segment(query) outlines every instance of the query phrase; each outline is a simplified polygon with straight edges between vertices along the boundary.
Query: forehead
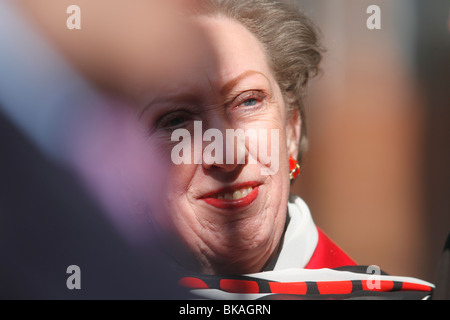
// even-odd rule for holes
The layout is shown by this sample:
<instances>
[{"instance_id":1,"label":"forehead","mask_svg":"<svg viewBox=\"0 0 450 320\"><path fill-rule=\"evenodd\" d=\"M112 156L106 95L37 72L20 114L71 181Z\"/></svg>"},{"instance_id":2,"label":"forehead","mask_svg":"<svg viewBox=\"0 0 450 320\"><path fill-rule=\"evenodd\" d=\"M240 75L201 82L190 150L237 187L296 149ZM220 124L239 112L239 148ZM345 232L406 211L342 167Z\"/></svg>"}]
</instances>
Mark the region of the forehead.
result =
<instances>
[{"instance_id":1,"label":"forehead","mask_svg":"<svg viewBox=\"0 0 450 320\"><path fill-rule=\"evenodd\" d=\"M168 81L164 87L163 94L165 90L172 95L176 95L188 91L192 94L198 91L208 90L212 93L221 93L233 86L246 81L266 81L273 85L275 81L273 77L262 46L253 34L241 24L230 19L218 17L207 17L202 16L193 18L202 35L203 41L195 44L201 46L201 50L195 49L198 55L195 63L184 66L182 70Z\"/></svg>"},{"instance_id":2,"label":"forehead","mask_svg":"<svg viewBox=\"0 0 450 320\"><path fill-rule=\"evenodd\" d=\"M213 83L222 84L231 79L235 79L249 70L253 70L269 77L271 73L262 45L252 33L240 23L230 19L219 17L197 17L196 22L205 36L207 42L210 46L210 51L208 57L204 57L204 70L208 77Z\"/></svg>"}]
</instances>

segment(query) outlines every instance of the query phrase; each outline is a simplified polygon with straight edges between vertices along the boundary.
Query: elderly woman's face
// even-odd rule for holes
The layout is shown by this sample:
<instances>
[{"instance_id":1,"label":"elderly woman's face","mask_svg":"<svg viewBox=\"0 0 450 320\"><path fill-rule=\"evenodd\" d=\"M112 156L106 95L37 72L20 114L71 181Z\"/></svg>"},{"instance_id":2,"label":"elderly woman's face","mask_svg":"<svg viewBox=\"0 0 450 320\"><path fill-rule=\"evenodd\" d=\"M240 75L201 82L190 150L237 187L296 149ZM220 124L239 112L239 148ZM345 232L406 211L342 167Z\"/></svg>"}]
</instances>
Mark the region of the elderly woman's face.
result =
<instances>
[{"instance_id":1,"label":"elderly woman's face","mask_svg":"<svg viewBox=\"0 0 450 320\"><path fill-rule=\"evenodd\" d=\"M177 236L174 254L185 265L206 273L247 273L260 271L277 251L285 225L289 187L288 155L296 155L300 121L297 117L287 117L287 111L278 85L273 76L260 43L244 26L225 18L196 18L196 22L209 40L209 47L201 58L201 67L193 65L187 76L176 78L166 88L159 91L151 97L151 102L142 114L142 118L150 128L151 140L158 145L159 152L165 156L170 166L170 176L166 193L167 213L170 223ZM263 137L267 142L267 146L259 144L258 152L246 141L245 164L238 161L236 151L232 162L225 159L235 147L228 144L225 131L230 129L253 130L260 134L258 144ZM201 161L194 164L195 136L203 140L200 146L204 152L215 139L207 140L201 135L210 128L223 134L223 149L213 151L214 161ZM173 149L180 145L181 138L171 142L172 133L178 129L186 129L193 141L188 140L192 153L192 163L173 164ZM262 159L261 154L263 147L271 159L270 163ZM271 154L271 146L276 146L275 154ZM201 133L197 132L201 124Z\"/></svg>"}]
</instances>

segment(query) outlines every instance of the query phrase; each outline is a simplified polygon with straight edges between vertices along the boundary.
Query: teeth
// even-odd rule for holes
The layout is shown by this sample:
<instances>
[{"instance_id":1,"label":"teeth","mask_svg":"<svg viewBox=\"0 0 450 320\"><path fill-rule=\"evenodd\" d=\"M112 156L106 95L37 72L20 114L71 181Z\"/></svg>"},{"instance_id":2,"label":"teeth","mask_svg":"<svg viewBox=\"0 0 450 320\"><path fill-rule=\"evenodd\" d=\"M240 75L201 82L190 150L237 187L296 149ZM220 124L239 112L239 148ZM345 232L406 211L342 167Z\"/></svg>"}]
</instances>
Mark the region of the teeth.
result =
<instances>
[{"instance_id":1,"label":"teeth","mask_svg":"<svg viewBox=\"0 0 450 320\"><path fill-rule=\"evenodd\" d=\"M237 190L237 192L236 190L233 194L233 199L236 200L242 198L242 194L241 192Z\"/></svg>"},{"instance_id":2,"label":"teeth","mask_svg":"<svg viewBox=\"0 0 450 320\"><path fill-rule=\"evenodd\" d=\"M217 199L234 200L238 200L243 198L247 196L253 189L252 187L247 187L249 188L245 188L238 190L237 190L232 193L228 193L220 194L216 196Z\"/></svg>"}]
</instances>

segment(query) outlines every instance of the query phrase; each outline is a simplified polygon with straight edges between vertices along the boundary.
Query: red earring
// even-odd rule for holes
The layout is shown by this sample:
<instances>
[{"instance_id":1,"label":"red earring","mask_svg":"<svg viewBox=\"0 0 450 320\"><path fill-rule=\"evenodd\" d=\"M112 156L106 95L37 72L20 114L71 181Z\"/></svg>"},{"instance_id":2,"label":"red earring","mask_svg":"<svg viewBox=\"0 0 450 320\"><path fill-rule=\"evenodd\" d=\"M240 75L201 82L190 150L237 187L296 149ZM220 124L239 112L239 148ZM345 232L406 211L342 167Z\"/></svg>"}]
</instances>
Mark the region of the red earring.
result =
<instances>
[{"instance_id":1,"label":"red earring","mask_svg":"<svg viewBox=\"0 0 450 320\"><path fill-rule=\"evenodd\" d=\"M290 180L293 180L299 175L300 171L300 166L297 160L295 160L291 155L289 158L289 167L290 171L289 176L290 176Z\"/></svg>"}]
</instances>

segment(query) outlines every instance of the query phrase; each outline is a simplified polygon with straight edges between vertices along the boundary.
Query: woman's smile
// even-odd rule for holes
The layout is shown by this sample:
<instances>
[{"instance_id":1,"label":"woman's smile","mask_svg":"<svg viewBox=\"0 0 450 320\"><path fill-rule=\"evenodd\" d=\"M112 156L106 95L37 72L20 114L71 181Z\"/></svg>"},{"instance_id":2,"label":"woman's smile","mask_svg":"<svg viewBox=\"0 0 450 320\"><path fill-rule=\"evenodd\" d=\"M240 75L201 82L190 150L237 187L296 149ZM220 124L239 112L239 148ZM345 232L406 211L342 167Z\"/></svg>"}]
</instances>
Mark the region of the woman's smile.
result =
<instances>
[{"instance_id":1,"label":"woman's smile","mask_svg":"<svg viewBox=\"0 0 450 320\"><path fill-rule=\"evenodd\" d=\"M257 199L259 190L260 183L256 182L248 182L244 183L238 184L228 187L223 188L209 193L199 198L210 205L220 209L230 210L242 208L246 207L253 203Z\"/></svg>"}]
</instances>

